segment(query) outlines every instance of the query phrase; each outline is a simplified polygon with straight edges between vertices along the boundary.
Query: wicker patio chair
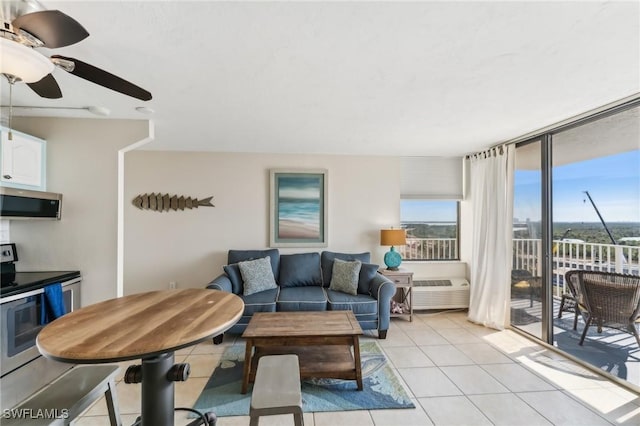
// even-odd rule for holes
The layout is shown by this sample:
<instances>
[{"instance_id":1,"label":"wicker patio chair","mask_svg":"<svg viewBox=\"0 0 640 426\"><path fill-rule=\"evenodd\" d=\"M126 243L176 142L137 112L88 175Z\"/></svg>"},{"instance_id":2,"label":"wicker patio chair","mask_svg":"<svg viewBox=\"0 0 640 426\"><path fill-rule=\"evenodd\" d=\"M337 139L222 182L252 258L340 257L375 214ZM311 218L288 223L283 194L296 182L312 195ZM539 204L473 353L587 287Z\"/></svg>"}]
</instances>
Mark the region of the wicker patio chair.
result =
<instances>
[{"instance_id":1,"label":"wicker patio chair","mask_svg":"<svg viewBox=\"0 0 640 426\"><path fill-rule=\"evenodd\" d=\"M578 315L582 313L585 309L579 287L579 282L578 274L581 270L570 270L565 275L565 283L569 292L562 295L558 316L561 320L563 312L570 312L574 313L574 322L573 329L576 330L577 328Z\"/></svg>"},{"instance_id":2,"label":"wicker patio chair","mask_svg":"<svg viewBox=\"0 0 640 426\"><path fill-rule=\"evenodd\" d=\"M588 271L578 271L576 275L578 279L578 290L586 309L584 313L586 322L579 344L582 345L589 327L597 325L597 332L602 333L602 327L615 328L632 334L640 347L640 338L635 323L640 315L640 276L615 273Z\"/></svg>"}]
</instances>

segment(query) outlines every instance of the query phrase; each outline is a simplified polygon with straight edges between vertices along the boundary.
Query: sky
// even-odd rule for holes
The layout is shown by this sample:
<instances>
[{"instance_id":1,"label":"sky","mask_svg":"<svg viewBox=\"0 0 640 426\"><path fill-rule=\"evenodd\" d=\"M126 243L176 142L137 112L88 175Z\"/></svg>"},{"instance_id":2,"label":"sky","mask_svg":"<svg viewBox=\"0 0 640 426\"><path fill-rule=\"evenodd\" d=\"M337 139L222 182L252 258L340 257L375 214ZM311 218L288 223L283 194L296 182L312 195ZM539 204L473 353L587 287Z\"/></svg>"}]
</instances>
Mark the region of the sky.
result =
<instances>
[{"instance_id":1,"label":"sky","mask_svg":"<svg viewBox=\"0 0 640 426\"><path fill-rule=\"evenodd\" d=\"M606 222L640 222L640 150L628 152L554 167L552 171L553 179L553 222L599 222L599 218L584 191L588 192ZM540 221L540 171L516 170L515 175L514 218L524 221L528 218L534 221ZM457 215L456 201L408 200L401 200L401 218L403 222L410 221L437 222L442 221L455 222Z\"/></svg>"},{"instance_id":2,"label":"sky","mask_svg":"<svg viewBox=\"0 0 640 426\"><path fill-rule=\"evenodd\" d=\"M414 221L419 222L457 222L457 201L451 201L416 200L401 200L401 222L408 222Z\"/></svg>"},{"instance_id":3,"label":"sky","mask_svg":"<svg viewBox=\"0 0 640 426\"><path fill-rule=\"evenodd\" d=\"M553 195L553 222L599 222L599 218L584 191L588 192L606 222L640 222L640 150L628 152L555 167L552 171ZM517 170L515 176L514 218L523 221L528 218L533 221L540 221L540 172L527 170Z\"/></svg>"}]
</instances>

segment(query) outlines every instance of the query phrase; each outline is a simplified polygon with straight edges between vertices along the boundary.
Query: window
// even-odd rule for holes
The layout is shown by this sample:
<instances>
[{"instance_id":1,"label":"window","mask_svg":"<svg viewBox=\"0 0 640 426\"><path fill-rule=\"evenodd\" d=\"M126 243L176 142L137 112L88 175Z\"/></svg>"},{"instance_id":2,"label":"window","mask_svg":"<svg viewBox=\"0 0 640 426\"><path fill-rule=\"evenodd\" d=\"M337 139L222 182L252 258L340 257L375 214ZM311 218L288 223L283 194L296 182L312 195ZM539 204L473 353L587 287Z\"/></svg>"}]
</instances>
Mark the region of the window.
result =
<instances>
[{"instance_id":1,"label":"window","mask_svg":"<svg viewBox=\"0 0 640 426\"><path fill-rule=\"evenodd\" d=\"M420 199L402 199L400 205L400 215L402 227L407 230L407 245L399 249L404 260L459 260L459 201L439 201Z\"/></svg>"}]
</instances>

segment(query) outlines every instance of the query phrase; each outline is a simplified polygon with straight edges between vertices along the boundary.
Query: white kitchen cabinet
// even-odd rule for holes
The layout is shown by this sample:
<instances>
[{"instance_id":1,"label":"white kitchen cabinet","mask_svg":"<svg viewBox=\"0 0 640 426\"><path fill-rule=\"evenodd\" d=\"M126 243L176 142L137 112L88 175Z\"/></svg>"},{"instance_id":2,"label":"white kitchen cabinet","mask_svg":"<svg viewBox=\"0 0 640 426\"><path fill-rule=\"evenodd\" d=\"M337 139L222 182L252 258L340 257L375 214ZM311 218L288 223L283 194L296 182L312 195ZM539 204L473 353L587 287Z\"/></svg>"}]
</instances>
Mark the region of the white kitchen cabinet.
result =
<instances>
[{"instance_id":1,"label":"white kitchen cabinet","mask_svg":"<svg viewBox=\"0 0 640 426\"><path fill-rule=\"evenodd\" d=\"M1 145L0 156L0 181L3 186L37 190L46 190L46 141L24 133L12 130L12 140L9 140L9 132L7 128L2 127L0 130L0 141Z\"/></svg>"}]
</instances>

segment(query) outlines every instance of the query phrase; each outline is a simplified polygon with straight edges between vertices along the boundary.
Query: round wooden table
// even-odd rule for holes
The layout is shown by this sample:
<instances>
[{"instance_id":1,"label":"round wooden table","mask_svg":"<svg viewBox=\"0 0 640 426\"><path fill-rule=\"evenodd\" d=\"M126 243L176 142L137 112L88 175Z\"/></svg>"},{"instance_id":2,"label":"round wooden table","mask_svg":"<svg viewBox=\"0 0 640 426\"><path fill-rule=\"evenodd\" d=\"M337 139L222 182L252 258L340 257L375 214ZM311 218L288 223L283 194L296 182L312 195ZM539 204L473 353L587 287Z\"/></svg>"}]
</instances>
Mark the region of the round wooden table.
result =
<instances>
[{"instance_id":1,"label":"round wooden table","mask_svg":"<svg viewBox=\"0 0 640 426\"><path fill-rule=\"evenodd\" d=\"M238 321L242 314L244 307L242 300L234 294L210 289L183 289L142 293L105 301L76 310L48 324L37 336L37 346L45 357L62 362L90 364L116 362L141 358L142 390L141 425L174 425L174 382L167 377L174 364L174 351L197 343L213 336L221 334Z\"/></svg>"}]
</instances>

